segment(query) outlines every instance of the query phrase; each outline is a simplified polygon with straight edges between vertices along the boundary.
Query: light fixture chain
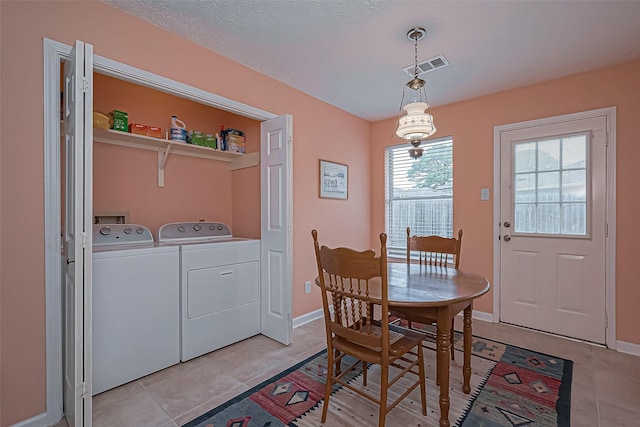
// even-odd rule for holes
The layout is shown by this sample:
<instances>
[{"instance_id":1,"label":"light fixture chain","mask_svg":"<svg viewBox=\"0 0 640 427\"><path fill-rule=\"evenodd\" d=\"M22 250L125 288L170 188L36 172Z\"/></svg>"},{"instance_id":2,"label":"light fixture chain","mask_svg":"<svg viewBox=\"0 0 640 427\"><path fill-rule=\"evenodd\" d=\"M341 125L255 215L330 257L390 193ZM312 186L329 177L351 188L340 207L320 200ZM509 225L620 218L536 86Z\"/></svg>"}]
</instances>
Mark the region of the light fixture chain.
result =
<instances>
[{"instance_id":1,"label":"light fixture chain","mask_svg":"<svg viewBox=\"0 0 640 427\"><path fill-rule=\"evenodd\" d=\"M418 43L418 39L417 34L414 38L415 53L414 60L414 78L418 79L418 59L417 61L418 55L418 46L417 48Z\"/></svg>"}]
</instances>

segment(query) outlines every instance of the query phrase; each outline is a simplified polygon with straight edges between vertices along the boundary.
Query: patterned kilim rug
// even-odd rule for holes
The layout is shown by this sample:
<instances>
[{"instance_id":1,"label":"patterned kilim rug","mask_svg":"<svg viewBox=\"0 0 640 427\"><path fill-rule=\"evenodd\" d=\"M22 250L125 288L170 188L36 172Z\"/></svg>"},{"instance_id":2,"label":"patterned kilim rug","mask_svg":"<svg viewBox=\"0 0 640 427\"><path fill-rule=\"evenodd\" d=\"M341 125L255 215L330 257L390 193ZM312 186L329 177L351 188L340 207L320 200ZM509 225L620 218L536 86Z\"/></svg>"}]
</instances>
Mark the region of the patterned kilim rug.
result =
<instances>
[{"instance_id":1,"label":"patterned kilim rug","mask_svg":"<svg viewBox=\"0 0 640 427\"><path fill-rule=\"evenodd\" d=\"M451 362L450 391L451 403L449 417L452 426L561 426L569 426L571 391L572 361L473 336L471 392L468 396L462 392L462 351L457 352L455 362ZM233 427L320 426L324 392L327 358L324 350L188 423L184 427ZM425 350L427 381L427 417L421 416L419 390L415 390L387 415L387 426L438 426L440 413L438 404L439 388L435 384L435 359L433 351ZM379 406L347 389L335 386L330 400L326 426L376 426ZM373 365L369 369L367 389L375 393L379 390L378 366ZM389 392L389 401L402 392L400 381ZM457 349L462 350L462 334L456 332L455 343ZM351 384L361 384L361 372L352 375Z\"/></svg>"}]
</instances>

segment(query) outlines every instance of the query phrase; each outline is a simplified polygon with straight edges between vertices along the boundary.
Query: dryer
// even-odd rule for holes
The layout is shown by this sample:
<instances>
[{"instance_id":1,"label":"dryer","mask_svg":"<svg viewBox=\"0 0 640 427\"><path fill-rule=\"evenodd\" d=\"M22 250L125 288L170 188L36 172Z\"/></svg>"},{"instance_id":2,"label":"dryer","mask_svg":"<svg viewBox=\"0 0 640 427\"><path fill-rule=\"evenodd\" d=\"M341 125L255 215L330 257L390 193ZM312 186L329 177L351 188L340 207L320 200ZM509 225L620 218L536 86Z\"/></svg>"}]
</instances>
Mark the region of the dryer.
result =
<instances>
[{"instance_id":1,"label":"dryer","mask_svg":"<svg viewBox=\"0 0 640 427\"><path fill-rule=\"evenodd\" d=\"M186 222L165 224L158 230L158 242L163 245L180 247L180 304L181 360L185 361L260 333L260 240L233 237L230 228L225 224L214 222Z\"/></svg>"},{"instance_id":2,"label":"dryer","mask_svg":"<svg viewBox=\"0 0 640 427\"><path fill-rule=\"evenodd\" d=\"M93 381L92 394L97 394L178 363L180 359L179 332L179 252L177 247L157 246L149 229L137 224L93 225L93 268L92 329L93 334L92 363Z\"/></svg>"}]
</instances>

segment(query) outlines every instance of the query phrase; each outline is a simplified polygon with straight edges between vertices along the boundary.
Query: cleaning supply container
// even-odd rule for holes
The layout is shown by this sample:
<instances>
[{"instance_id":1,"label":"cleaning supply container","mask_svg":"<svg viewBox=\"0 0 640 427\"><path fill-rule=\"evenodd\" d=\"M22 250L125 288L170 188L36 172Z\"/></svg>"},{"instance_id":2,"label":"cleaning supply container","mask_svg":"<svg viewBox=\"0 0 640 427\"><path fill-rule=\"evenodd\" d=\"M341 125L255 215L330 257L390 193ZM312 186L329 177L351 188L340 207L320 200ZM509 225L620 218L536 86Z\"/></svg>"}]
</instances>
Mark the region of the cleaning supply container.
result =
<instances>
[{"instance_id":1,"label":"cleaning supply container","mask_svg":"<svg viewBox=\"0 0 640 427\"><path fill-rule=\"evenodd\" d=\"M186 142L187 140L187 132L185 123L178 119L174 114L171 118L170 131L170 140Z\"/></svg>"}]
</instances>

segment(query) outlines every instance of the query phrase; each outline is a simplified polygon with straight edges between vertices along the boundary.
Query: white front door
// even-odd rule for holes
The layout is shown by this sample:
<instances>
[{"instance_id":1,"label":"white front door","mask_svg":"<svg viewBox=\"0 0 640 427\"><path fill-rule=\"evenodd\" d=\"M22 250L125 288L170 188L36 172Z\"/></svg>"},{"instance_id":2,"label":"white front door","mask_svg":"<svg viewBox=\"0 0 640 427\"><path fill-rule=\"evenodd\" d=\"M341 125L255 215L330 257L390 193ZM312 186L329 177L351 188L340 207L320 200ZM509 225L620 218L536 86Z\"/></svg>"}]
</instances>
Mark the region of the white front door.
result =
<instances>
[{"instance_id":1,"label":"white front door","mask_svg":"<svg viewBox=\"0 0 640 427\"><path fill-rule=\"evenodd\" d=\"M65 280L64 302L65 306L64 411L70 427L91 425L91 272L92 254L91 250L92 182L92 94L93 46L77 41L69 59L64 65L64 99L63 110L66 160L66 194L64 238Z\"/></svg>"},{"instance_id":2,"label":"white front door","mask_svg":"<svg viewBox=\"0 0 640 427\"><path fill-rule=\"evenodd\" d=\"M606 330L605 273L606 259L607 121L603 116L525 128L502 132L500 138L500 183L501 189L500 212L501 239L500 248L500 321L603 344Z\"/></svg>"},{"instance_id":3,"label":"white front door","mask_svg":"<svg viewBox=\"0 0 640 427\"><path fill-rule=\"evenodd\" d=\"M292 326L291 312L292 308L292 201L292 117L288 114L261 123L261 250L261 333L287 345L291 342Z\"/></svg>"}]
</instances>

